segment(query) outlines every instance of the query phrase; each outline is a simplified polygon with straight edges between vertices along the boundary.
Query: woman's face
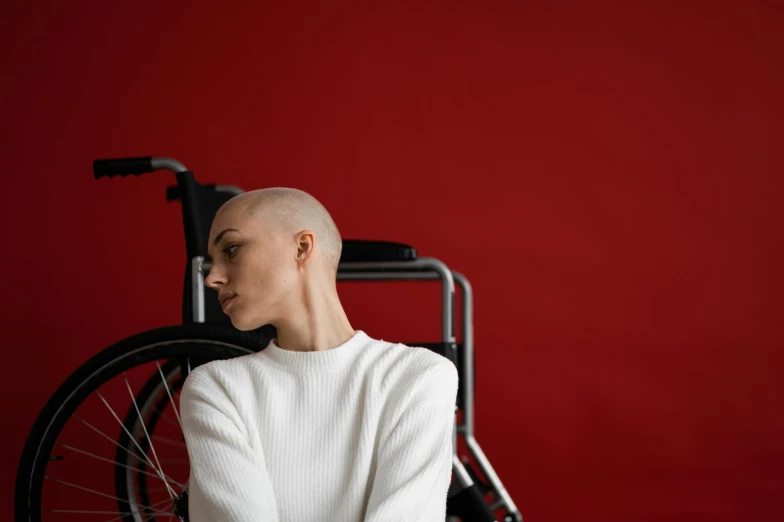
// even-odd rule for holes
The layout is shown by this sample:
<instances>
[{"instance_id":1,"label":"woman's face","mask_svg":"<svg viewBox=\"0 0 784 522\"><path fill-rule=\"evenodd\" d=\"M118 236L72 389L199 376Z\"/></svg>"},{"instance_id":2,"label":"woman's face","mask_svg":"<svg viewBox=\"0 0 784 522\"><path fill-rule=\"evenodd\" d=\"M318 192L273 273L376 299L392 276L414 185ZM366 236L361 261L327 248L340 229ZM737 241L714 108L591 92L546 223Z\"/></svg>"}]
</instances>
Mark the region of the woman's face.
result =
<instances>
[{"instance_id":1,"label":"woman's face","mask_svg":"<svg viewBox=\"0 0 784 522\"><path fill-rule=\"evenodd\" d=\"M218 292L223 310L231 319L232 324L239 330L250 331L266 324L276 324L281 317L285 317L296 293L297 275L297 246L294 238L285 238L266 227L261 219L253 217L247 210L247 205L241 202L224 206L215 217L210 232L208 250L212 263L204 284Z\"/></svg>"}]
</instances>

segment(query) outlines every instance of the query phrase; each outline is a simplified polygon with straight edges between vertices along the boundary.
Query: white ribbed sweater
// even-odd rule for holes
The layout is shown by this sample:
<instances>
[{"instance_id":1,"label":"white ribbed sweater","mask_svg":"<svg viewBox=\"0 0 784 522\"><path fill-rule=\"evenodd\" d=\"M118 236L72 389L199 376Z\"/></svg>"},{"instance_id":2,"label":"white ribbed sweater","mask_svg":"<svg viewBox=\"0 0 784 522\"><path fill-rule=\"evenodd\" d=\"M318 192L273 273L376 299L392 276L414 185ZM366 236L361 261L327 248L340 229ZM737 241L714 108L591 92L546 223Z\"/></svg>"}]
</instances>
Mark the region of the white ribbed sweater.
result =
<instances>
[{"instance_id":1,"label":"white ribbed sweater","mask_svg":"<svg viewBox=\"0 0 784 522\"><path fill-rule=\"evenodd\" d=\"M455 366L445 358L428 350L373 339L360 329L349 341L335 348L316 352L298 352L282 349L273 341L262 352L233 359L212 362L195 369L187 378L181 393L181 419L191 464L189 484L190 522L444 522L452 462L452 439L458 378Z\"/></svg>"}]
</instances>

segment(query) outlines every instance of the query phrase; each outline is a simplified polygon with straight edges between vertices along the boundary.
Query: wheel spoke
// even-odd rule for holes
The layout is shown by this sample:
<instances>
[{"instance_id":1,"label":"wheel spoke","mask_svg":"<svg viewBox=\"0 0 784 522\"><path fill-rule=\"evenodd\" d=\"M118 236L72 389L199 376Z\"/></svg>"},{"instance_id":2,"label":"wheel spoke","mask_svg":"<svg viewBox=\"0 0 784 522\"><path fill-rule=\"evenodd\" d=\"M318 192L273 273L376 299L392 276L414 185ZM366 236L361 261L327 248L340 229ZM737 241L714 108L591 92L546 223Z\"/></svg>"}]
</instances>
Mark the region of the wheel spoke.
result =
<instances>
[{"instance_id":1,"label":"wheel spoke","mask_svg":"<svg viewBox=\"0 0 784 522\"><path fill-rule=\"evenodd\" d=\"M158 474L145 471L139 468L121 463L83 450L61 443L57 443L56 445L66 448L72 451L92 457L96 459L129 469L137 471L140 473L160 479L161 478ZM185 489L184 485L175 481L171 477L165 476L169 481L181 488Z\"/></svg>"},{"instance_id":2,"label":"wheel spoke","mask_svg":"<svg viewBox=\"0 0 784 522\"><path fill-rule=\"evenodd\" d=\"M133 435L131 434L103 396L100 391L96 391L96 393L101 400L106 406L125 432L144 457L147 462L153 470L155 470L167 486L169 490L169 494L173 500L175 496L173 490L168 485L162 473L150 460L145 451L141 448Z\"/></svg>"},{"instance_id":3,"label":"wheel spoke","mask_svg":"<svg viewBox=\"0 0 784 522\"><path fill-rule=\"evenodd\" d=\"M134 458L141 461L142 459L136 454L121 445L116 441L74 413L72 416L83 423L90 428L111 442L119 448ZM163 480L163 478L144 452L141 453L145 457L144 460L152 469L156 471L156 475L158 478ZM165 476L168 479L173 481L171 477Z\"/></svg>"},{"instance_id":4,"label":"wheel spoke","mask_svg":"<svg viewBox=\"0 0 784 522\"><path fill-rule=\"evenodd\" d=\"M189 465L190 461L186 458L184 459L161 459L162 464L164 461L168 465Z\"/></svg>"},{"instance_id":5,"label":"wheel spoke","mask_svg":"<svg viewBox=\"0 0 784 522\"><path fill-rule=\"evenodd\" d=\"M173 410L177 418L177 420L182 428L181 420L177 409L175 404L167 381L162 371L159 361L155 361L157 366L163 383L166 389L167 394L171 402Z\"/></svg>"},{"instance_id":6,"label":"wheel spoke","mask_svg":"<svg viewBox=\"0 0 784 522\"><path fill-rule=\"evenodd\" d=\"M165 487L146 487L145 490L149 493L155 493L163 491L167 491ZM171 501L171 499L166 499L167 501Z\"/></svg>"},{"instance_id":7,"label":"wheel spoke","mask_svg":"<svg viewBox=\"0 0 784 522\"><path fill-rule=\"evenodd\" d=\"M170 499L166 499L155 503L149 507L155 507L161 504L165 503L169 503L171 504L164 509L164 516L167 512L173 515L174 509L174 502ZM104 521L105 522L114 522L122 518L123 518L124 514L111 519Z\"/></svg>"},{"instance_id":8,"label":"wheel spoke","mask_svg":"<svg viewBox=\"0 0 784 522\"><path fill-rule=\"evenodd\" d=\"M186 448L187 446L185 442L180 441L166 437L161 436L157 435L153 435L153 439L163 444L166 444L182 448Z\"/></svg>"},{"instance_id":9,"label":"wheel spoke","mask_svg":"<svg viewBox=\"0 0 784 522\"><path fill-rule=\"evenodd\" d=\"M149 443L150 449L157 464L162 477L166 477L163 471L152 441L150 437L136 400L125 373L124 371L122 374L133 404L138 416L139 423L142 427L145 435ZM171 497L172 499L177 496L173 489L169 488ZM169 486L167 481L167 487Z\"/></svg>"},{"instance_id":10,"label":"wheel spoke","mask_svg":"<svg viewBox=\"0 0 784 522\"><path fill-rule=\"evenodd\" d=\"M47 476L44 476L45 479L77 489L92 493L100 496L116 500L117 501L125 503L129 503L129 501L122 499L118 497L97 491L89 488L51 477ZM161 510L157 510L151 507L145 506L140 506L146 509L151 510L163 515L168 514ZM120 512L112 512L112 514Z\"/></svg>"}]
</instances>

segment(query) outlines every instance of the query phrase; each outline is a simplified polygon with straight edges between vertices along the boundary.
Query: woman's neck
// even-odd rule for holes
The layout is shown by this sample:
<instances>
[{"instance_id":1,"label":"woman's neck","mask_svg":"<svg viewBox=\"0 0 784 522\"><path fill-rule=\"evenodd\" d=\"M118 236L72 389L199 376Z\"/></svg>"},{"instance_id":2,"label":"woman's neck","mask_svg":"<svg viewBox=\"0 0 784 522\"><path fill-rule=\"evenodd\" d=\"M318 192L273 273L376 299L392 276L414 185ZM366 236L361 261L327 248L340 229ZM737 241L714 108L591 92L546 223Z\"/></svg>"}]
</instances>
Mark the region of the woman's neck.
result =
<instances>
[{"instance_id":1,"label":"woman's neck","mask_svg":"<svg viewBox=\"0 0 784 522\"><path fill-rule=\"evenodd\" d=\"M339 299L335 284L326 283L305 285L298 301L291 306L287 316L275 324L277 331L277 345L283 349L297 351L314 351L327 350L341 345L351 338L356 332L351 325Z\"/></svg>"}]
</instances>

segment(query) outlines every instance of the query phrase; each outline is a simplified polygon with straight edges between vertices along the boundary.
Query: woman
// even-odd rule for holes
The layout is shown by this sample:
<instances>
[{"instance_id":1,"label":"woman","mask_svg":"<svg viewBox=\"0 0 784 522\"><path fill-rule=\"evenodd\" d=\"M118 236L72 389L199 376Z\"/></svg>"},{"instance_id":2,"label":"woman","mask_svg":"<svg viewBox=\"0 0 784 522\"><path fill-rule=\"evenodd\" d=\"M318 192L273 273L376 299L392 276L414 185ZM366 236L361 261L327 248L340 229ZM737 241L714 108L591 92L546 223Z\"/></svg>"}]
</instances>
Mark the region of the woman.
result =
<instances>
[{"instance_id":1,"label":"woman","mask_svg":"<svg viewBox=\"0 0 784 522\"><path fill-rule=\"evenodd\" d=\"M271 323L279 335L260 353L201 365L188 376L181 394L181 416L191 464L189 487L189 512L191 522L317 522L444 521L452 462L452 438L458 377L453 363L427 350L378 340L351 326L337 295L336 278L342 244L338 230L326 209L311 195L296 189L270 188L241 194L222 206L213 222L208 247L213 264L205 284L218 291L222 307L237 329L248 331Z\"/></svg>"}]
</instances>

